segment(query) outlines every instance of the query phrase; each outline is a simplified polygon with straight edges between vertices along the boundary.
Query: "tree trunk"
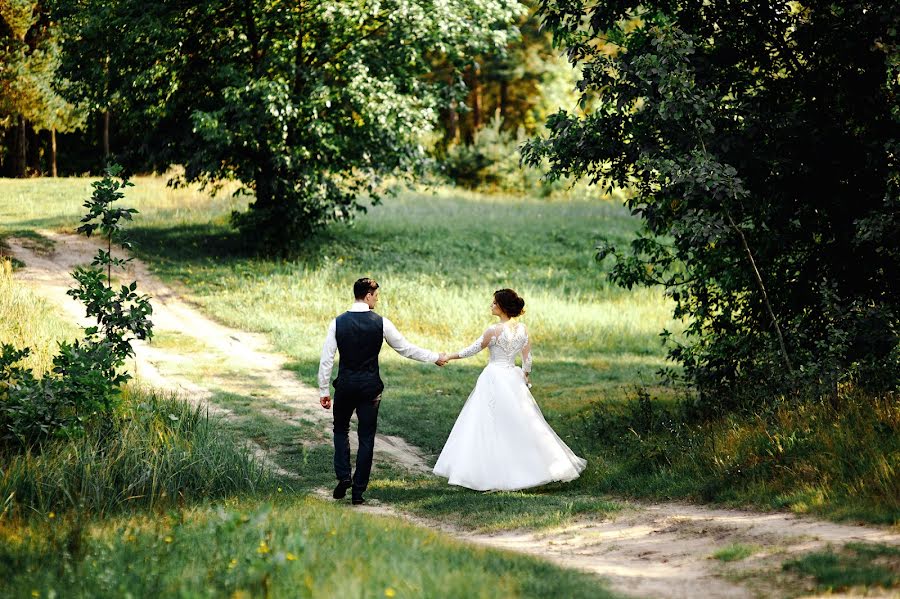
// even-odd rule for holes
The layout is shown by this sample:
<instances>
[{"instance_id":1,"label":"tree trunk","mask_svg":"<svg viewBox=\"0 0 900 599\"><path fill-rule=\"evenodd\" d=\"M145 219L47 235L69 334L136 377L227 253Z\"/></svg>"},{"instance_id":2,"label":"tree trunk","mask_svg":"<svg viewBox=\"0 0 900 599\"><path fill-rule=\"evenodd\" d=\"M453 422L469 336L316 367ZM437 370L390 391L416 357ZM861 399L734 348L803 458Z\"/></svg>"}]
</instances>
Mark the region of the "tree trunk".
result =
<instances>
[{"instance_id":1,"label":"tree trunk","mask_svg":"<svg viewBox=\"0 0 900 599\"><path fill-rule=\"evenodd\" d=\"M457 109L457 104L455 100L450 103L447 113L445 138L448 144L459 142L459 115Z\"/></svg>"},{"instance_id":2,"label":"tree trunk","mask_svg":"<svg viewBox=\"0 0 900 599\"><path fill-rule=\"evenodd\" d=\"M499 109L500 117L505 121L507 114L509 99L509 82L504 79L499 82L500 87L499 94Z\"/></svg>"},{"instance_id":3,"label":"tree trunk","mask_svg":"<svg viewBox=\"0 0 900 599\"><path fill-rule=\"evenodd\" d=\"M27 175L27 161L26 122L24 116L20 115L16 126L15 143L14 176L18 178L25 178Z\"/></svg>"},{"instance_id":4,"label":"tree trunk","mask_svg":"<svg viewBox=\"0 0 900 599\"><path fill-rule=\"evenodd\" d=\"M40 133L28 122L26 127L27 153L27 167L28 173L32 176L40 176L42 172L41 163L41 152Z\"/></svg>"},{"instance_id":5,"label":"tree trunk","mask_svg":"<svg viewBox=\"0 0 900 599\"><path fill-rule=\"evenodd\" d=\"M51 171L51 176L56 179L57 176L57 152L56 131L56 127L51 127L51 153L50 157Z\"/></svg>"},{"instance_id":6,"label":"tree trunk","mask_svg":"<svg viewBox=\"0 0 900 599\"><path fill-rule=\"evenodd\" d=\"M470 79L472 118L472 127L473 133L481 129L483 123L482 108L482 88L480 80L480 68L476 65L470 69Z\"/></svg>"},{"instance_id":7,"label":"tree trunk","mask_svg":"<svg viewBox=\"0 0 900 599\"><path fill-rule=\"evenodd\" d=\"M109 140L110 126L110 111L108 108L103 112L102 134L103 154L104 160L108 160L110 153L110 144Z\"/></svg>"}]
</instances>

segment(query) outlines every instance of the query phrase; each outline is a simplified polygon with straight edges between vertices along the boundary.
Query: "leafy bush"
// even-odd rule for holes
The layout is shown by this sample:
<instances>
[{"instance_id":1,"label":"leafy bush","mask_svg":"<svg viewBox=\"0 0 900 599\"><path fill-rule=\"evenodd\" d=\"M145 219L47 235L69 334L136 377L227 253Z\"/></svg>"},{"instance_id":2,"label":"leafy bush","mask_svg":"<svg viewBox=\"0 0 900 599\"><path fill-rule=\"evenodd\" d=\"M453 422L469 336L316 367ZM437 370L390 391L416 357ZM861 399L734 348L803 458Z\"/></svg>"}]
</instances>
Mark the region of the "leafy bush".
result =
<instances>
[{"instance_id":1,"label":"leafy bush","mask_svg":"<svg viewBox=\"0 0 900 599\"><path fill-rule=\"evenodd\" d=\"M524 132L521 128L514 133L502 129L503 121L498 112L485 127L475 132L471 144L457 143L448 148L443 164L446 173L455 183L471 189L499 190L513 192L522 192L531 189L540 182L540 176L535 169L520 169L518 146L525 142Z\"/></svg>"},{"instance_id":2,"label":"leafy bush","mask_svg":"<svg viewBox=\"0 0 900 599\"><path fill-rule=\"evenodd\" d=\"M578 177L605 185L635 189L627 204L642 221L644 231L625 249L601 240L597 258L615 257L611 279L624 287L662 285L675 304L674 316L688 320L687 342L671 344L670 357L684 367L668 375L685 378L699 391L699 406L712 416L747 405L781 401L779 397L839 399L840 387L852 382L876 395L900 387L900 128L897 87L900 59L896 5L861 2L802 4L634 1L585 4L541 2L544 21L573 63L582 66L582 104L597 107L583 115L560 112L548 119L549 137L530 141L522 150L529 164L551 163L551 177Z\"/></svg>"},{"instance_id":3,"label":"leafy bush","mask_svg":"<svg viewBox=\"0 0 900 599\"><path fill-rule=\"evenodd\" d=\"M7 448L27 449L53 437L79 435L91 423L109 423L120 395L120 388L131 376L120 368L132 353L131 340L151 338L153 325L149 319L152 310L148 297L137 295L135 282L112 289L112 267L125 265L130 259L112 257L113 242L129 247L122 235L121 220L131 220L134 209L113 208L111 204L124 196L121 190L132 185L124 178L114 181L121 169L112 166L101 181L93 183L94 193L84 205L89 211L78 230L89 236L98 228L107 240L107 250L100 249L90 266L76 268L73 275L78 285L67 293L85 303L87 315L95 319L98 325L84 329L84 339L59 343L59 353L53 358L51 371L40 378L19 363L32 352L28 346L18 349L10 344L0 345L0 443Z\"/></svg>"},{"instance_id":4,"label":"leafy bush","mask_svg":"<svg viewBox=\"0 0 900 599\"><path fill-rule=\"evenodd\" d=\"M568 179L550 180L543 177L547 165L532 166L521 164L520 147L529 139L521 126L514 132L503 129L503 120L497 112L487 126L475 132L472 144L458 143L450 146L439 163L444 174L456 184L467 188L490 192L500 192L535 195L539 197L558 196L602 196L603 192L597 188L590 188L584 183L574 183Z\"/></svg>"}]
</instances>

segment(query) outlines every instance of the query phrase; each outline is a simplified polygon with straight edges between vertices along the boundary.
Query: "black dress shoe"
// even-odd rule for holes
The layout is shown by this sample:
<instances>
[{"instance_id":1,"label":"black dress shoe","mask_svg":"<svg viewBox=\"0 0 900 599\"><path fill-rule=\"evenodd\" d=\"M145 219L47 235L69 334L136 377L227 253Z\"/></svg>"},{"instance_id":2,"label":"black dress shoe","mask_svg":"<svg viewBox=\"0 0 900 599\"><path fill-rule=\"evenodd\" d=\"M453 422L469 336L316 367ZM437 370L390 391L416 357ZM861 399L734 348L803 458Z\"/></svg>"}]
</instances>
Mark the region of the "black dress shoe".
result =
<instances>
[{"instance_id":1,"label":"black dress shoe","mask_svg":"<svg viewBox=\"0 0 900 599\"><path fill-rule=\"evenodd\" d=\"M345 497L347 491L352 485L352 480L347 480L345 481L339 481L333 492L333 499L341 499Z\"/></svg>"},{"instance_id":2,"label":"black dress shoe","mask_svg":"<svg viewBox=\"0 0 900 599\"><path fill-rule=\"evenodd\" d=\"M362 497L353 497L351 501L353 506L354 505L362 505L366 503L366 500Z\"/></svg>"}]
</instances>

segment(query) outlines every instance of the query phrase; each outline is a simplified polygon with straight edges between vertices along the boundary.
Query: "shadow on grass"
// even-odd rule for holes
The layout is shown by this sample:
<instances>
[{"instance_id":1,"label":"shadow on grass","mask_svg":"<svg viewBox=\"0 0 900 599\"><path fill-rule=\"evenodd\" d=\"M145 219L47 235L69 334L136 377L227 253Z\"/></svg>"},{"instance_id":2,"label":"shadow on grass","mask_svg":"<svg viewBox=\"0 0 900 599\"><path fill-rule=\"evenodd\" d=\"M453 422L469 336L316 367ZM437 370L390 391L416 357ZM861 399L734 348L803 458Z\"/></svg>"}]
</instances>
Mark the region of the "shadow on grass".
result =
<instances>
[{"instance_id":1,"label":"shadow on grass","mask_svg":"<svg viewBox=\"0 0 900 599\"><path fill-rule=\"evenodd\" d=\"M578 492L576 488L562 484L553 484L523 491L486 493L449 485L441 479L430 477L426 478L375 479L370 485L370 495L414 513L431 518L446 519L467 528L482 531L510 530L520 528L544 528L563 525L577 516L603 518L609 513L621 509L617 503Z\"/></svg>"},{"instance_id":2,"label":"shadow on grass","mask_svg":"<svg viewBox=\"0 0 900 599\"><path fill-rule=\"evenodd\" d=\"M133 244L135 252L143 258L190 264L203 264L231 258L237 259L251 257L250 249L245 239L236 231L225 225L207 223L164 227L136 227L129 230L129 237Z\"/></svg>"}]
</instances>

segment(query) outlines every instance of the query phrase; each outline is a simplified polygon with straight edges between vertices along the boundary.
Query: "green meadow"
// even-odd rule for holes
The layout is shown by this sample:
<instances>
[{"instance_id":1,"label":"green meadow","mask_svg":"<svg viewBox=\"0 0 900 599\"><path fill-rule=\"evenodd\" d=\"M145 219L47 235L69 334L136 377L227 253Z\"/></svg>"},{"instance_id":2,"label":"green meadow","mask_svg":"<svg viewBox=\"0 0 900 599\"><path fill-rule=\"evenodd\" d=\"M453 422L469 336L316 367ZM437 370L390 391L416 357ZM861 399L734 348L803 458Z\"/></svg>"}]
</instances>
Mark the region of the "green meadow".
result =
<instances>
[{"instance_id":1,"label":"green meadow","mask_svg":"<svg viewBox=\"0 0 900 599\"><path fill-rule=\"evenodd\" d=\"M841 406L785 404L766 414L733 414L712 421L682 422L675 403L690 393L660 386L655 372L668 364L659 334L665 328L679 335L685 324L671 319L671 306L659 289L623 289L609 284L592 250L599 236L626 243L639 225L617 198L547 199L479 194L447 188L406 190L372 208L352 226L333 226L309 239L298 240L293 256L273 259L251 255L228 225L229 213L246 207L246 199L223 193L216 197L195 188L170 189L162 177L139 177L124 202L142 211L131 230L137 256L211 316L236 328L264 333L303 382L315 387L320 349L329 320L349 306L352 282L360 276L372 276L382 284L379 312L393 321L412 343L435 350L454 351L471 343L493 321L488 309L494 289L513 286L527 300L525 316L534 347L533 393L549 422L575 451L588 459L588 468L579 480L521 493L484 496L381 465L370 486L370 496L428 516L486 529L553 525L579 514L601 514L616 507L607 496L682 498L816 513L835 518L891 523L900 521L900 489L896 472L900 450L900 411L893 399L850 398ZM436 457L487 358L486 353L439 368L402 359L387 348L382 353L382 370L387 388L378 426L382 432L399 435ZM90 188L86 179L0 181L0 234L74 227ZM259 413L260 400L221 393L217 400L244 415L239 434L269 441L282 465L302 473L302 489L330 485L329 447L296 449L298 432Z\"/></svg>"}]
</instances>

